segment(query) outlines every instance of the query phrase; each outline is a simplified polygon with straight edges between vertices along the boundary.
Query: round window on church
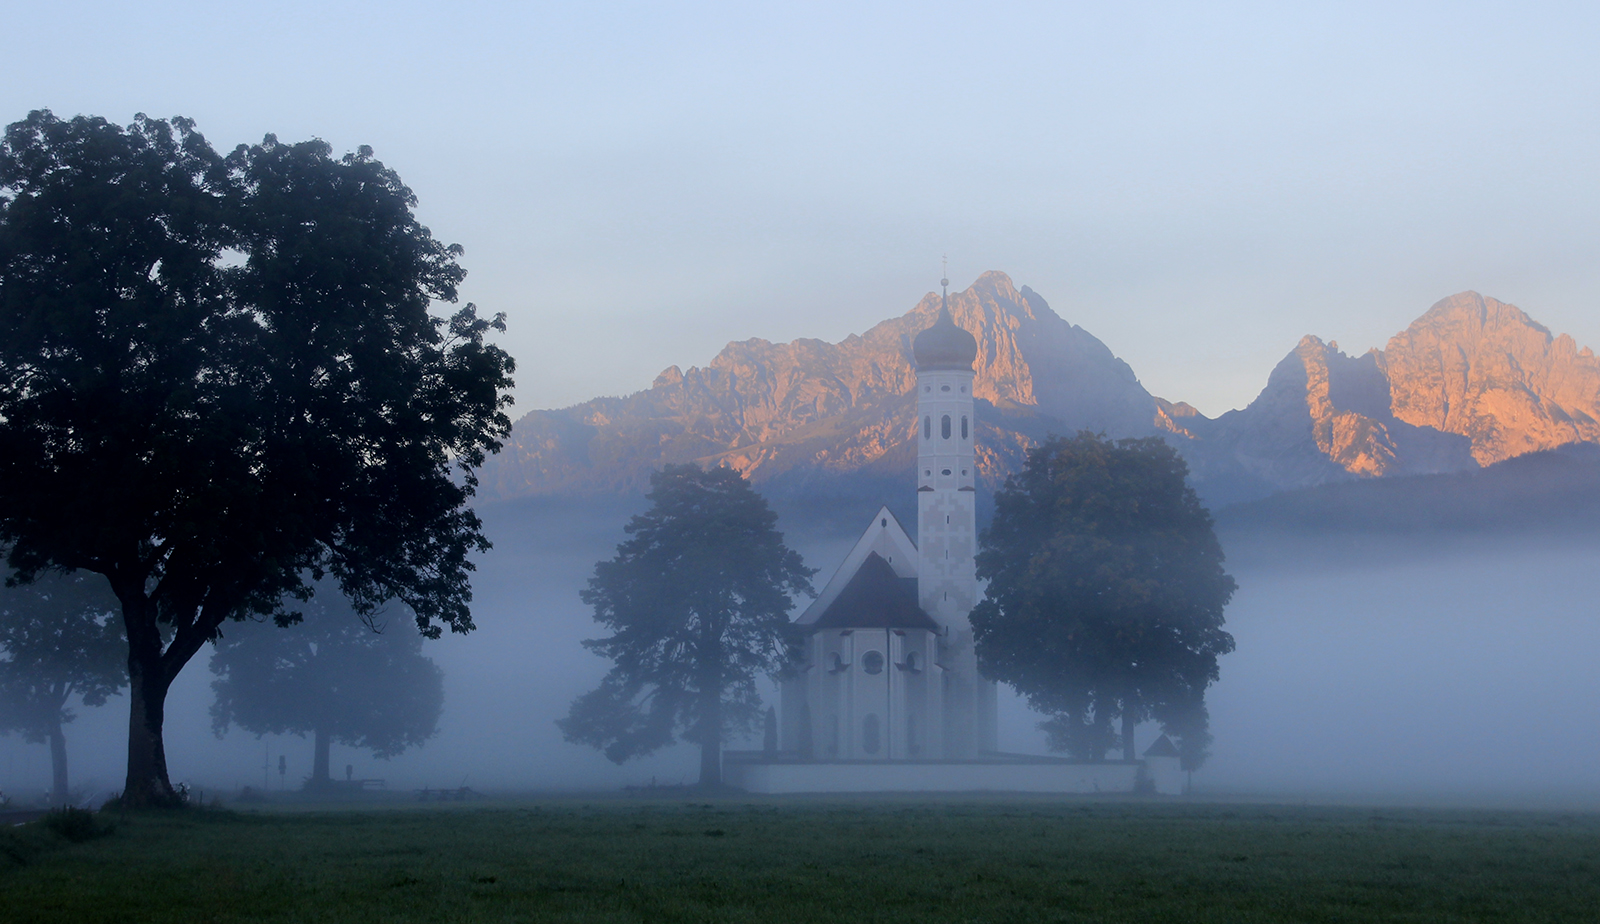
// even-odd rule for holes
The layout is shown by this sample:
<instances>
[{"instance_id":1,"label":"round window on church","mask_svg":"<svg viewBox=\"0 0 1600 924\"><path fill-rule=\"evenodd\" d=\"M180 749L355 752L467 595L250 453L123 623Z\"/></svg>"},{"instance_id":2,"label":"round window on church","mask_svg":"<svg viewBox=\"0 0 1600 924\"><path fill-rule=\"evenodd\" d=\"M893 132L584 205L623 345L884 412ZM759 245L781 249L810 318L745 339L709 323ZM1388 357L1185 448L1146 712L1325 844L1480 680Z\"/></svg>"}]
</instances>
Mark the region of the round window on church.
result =
<instances>
[{"instance_id":1,"label":"round window on church","mask_svg":"<svg viewBox=\"0 0 1600 924\"><path fill-rule=\"evenodd\" d=\"M874 675L881 673L884 668L885 660L882 653L872 649L864 654L861 661L863 669L866 673Z\"/></svg>"}]
</instances>

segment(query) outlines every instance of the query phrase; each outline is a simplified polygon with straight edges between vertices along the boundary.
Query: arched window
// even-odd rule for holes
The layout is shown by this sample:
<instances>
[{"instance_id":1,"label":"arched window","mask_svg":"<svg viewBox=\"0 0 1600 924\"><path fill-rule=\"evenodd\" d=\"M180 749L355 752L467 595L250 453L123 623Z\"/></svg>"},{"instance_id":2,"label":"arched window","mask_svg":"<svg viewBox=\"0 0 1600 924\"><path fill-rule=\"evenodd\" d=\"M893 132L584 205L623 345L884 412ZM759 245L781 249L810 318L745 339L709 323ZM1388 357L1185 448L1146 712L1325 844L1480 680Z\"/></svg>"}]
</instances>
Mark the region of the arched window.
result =
<instances>
[{"instance_id":1,"label":"arched window","mask_svg":"<svg viewBox=\"0 0 1600 924\"><path fill-rule=\"evenodd\" d=\"M931 417L925 416L923 423L923 433L924 439L931 439L932 430L931 423Z\"/></svg>"},{"instance_id":2,"label":"arched window","mask_svg":"<svg viewBox=\"0 0 1600 924\"><path fill-rule=\"evenodd\" d=\"M862 750L868 754L878 754L881 744L880 720L876 714L869 714L863 718L862 727Z\"/></svg>"},{"instance_id":3,"label":"arched window","mask_svg":"<svg viewBox=\"0 0 1600 924\"><path fill-rule=\"evenodd\" d=\"M952 423L949 415L943 415L941 423L941 434L942 438L947 439L951 437Z\"/></svg>"},{"instance_id":4,"label":"arched window","mask_svg":"<svg viewBox=\"0 0 1600 924\"><path fill-rule=\"evenodd\" d=\"M961 437L964 440L969 438L969 426L968 417L964 415L961 419Z\"/></svg>"}]
</instances>

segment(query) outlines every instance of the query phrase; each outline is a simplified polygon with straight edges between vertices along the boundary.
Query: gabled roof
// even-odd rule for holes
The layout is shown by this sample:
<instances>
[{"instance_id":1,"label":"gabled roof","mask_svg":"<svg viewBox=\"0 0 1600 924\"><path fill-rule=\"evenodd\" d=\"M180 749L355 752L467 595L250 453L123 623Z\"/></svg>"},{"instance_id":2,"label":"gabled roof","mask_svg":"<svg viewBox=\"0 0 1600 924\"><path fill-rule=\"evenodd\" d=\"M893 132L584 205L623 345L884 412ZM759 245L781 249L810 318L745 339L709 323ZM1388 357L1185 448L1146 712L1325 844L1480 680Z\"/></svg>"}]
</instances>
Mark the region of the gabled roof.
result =
<instances>
[{"instance_id":1,"label":"gabled roof","mask_svg":"<svg viewBox=\"0 0 1600 924\"><path fill-rule=\"evenodd\" d=\"M1180 754L1167 735L1163 734L1144 752L1144 757L1180 757Z\"/></svg>"},{"instance_id":2,"label":"gabled roof","mask_svg":"<svg viewBox=\"0 0 1600 924\"><path fill-rule=\"evenodd\" d=\"M871 551L843 589L811 625L812 629L881 628L939 630L939 625L919 606L916 577L899 577L886 559Z\"/></svg>"},{"instance_id":3,"label":"gabled roof","mask_svg":"<svg viewBox=\"0 0 1600 924\"><path fill-rule=\"evenodd\" d=\"M806 626L812 624L829 608L855 575L870 554L876 553L888 563L897 577L915 579L918 572L918 557L916 545L887 507L881 507L862 536L852 548L819 595L796 620L797 625Z\"/></svg>"}]
</instances>

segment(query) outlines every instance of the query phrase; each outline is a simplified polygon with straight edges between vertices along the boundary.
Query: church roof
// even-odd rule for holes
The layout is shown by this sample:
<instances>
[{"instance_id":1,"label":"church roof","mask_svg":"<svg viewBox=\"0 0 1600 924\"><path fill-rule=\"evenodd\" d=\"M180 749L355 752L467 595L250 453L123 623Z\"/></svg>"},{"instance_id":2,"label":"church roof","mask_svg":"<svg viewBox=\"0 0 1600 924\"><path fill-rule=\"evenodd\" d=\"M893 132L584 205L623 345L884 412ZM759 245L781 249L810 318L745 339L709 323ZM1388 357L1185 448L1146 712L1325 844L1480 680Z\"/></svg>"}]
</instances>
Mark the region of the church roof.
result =
<instances>
[{"instance_id":1,"label":"church roof","mask_svg":"<svg viewBox=\"0 0 1600 924\"><path fill-rule=\"evenodd\" d=\"M872 551L830 605L811 624L812 629L874 628L923 629L938 631L940 626L918 605L917 580L913 577L899 577L886 559Z\"/></svg>"},{"instance_id":2,"label":"church roof","mask_svg":"<svg viewBox=\"0 0 1600 924\"><path fill-rule=\"evenodd\" d=\"M869 555L875 553L885 558L897 577L915 579L918 572L918 553L915 544L888 507L880 507L867 528L818 595L796 620L797 625L808 628L829 609L851 580Z\"/></svg>"},{"instance_id":3,"label":"church roof","mask_svg":"<svg viewBox=\"0 0 1600 924\"><path fill-rule=\"evenodd\" d=\"M1167 735L1163 734L1144 752L1144 757L1181 757L1180 753L1170 740Z\"/></svg>"}]
</instances>

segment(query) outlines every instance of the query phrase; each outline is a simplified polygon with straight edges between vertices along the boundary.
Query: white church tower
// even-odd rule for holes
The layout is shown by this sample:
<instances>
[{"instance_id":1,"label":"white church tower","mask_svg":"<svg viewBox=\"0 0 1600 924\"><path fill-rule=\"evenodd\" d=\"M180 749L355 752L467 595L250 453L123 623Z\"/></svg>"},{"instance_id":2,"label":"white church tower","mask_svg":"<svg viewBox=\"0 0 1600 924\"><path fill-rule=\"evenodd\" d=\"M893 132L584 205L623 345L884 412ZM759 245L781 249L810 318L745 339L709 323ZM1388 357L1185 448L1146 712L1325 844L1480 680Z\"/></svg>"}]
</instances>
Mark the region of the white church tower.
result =
<instances>
[{"instance_id":1,"label":"white church tower","mask_svg":"<svg viewBox=\"0 0 1600 924\"><path fill-rule=\"evenodd\" d=\"M974 363L978 348L975 336L955 325L949 311L946 278L937 322L914 337L912 348L917 375L918 417L916 421L918 522L915 542L887 507L882 507L837 571L795 623L807 635L803 653L782 682L777 749L805 761L972 761L996 749L996 687L979 676L969 615L981 595L976 575Z\"/></svg>"},{"instance_id":2,"label":"white church tower","mask_svg":"<svg viewBox=\"0 0 1600 924\"><path fill-rule=\"evenodd\" d=\"M944 751L947 758L971 758L997 748L995 684L979 677L969 616L981 593L975 573L976 517L975 412L972 390L977 346L975 336L954 324L948 308L948 278L943 278L939 319L913 339L913 354L917 375L918 415L918 596L921 607L942 627L938 660L943 672Z\"/></svg>"}]
</instances>

